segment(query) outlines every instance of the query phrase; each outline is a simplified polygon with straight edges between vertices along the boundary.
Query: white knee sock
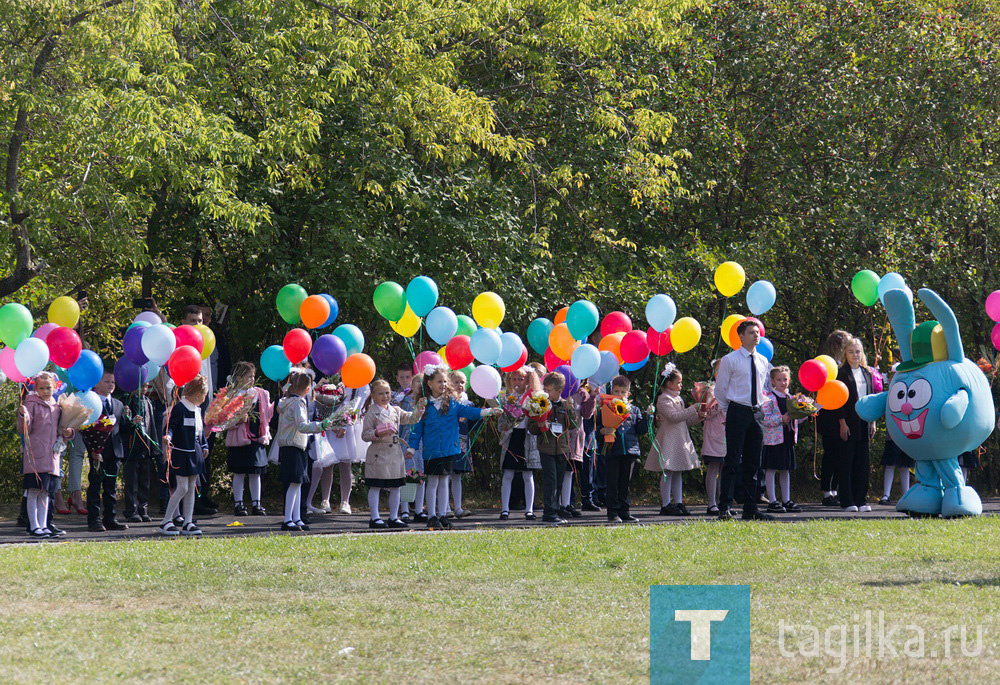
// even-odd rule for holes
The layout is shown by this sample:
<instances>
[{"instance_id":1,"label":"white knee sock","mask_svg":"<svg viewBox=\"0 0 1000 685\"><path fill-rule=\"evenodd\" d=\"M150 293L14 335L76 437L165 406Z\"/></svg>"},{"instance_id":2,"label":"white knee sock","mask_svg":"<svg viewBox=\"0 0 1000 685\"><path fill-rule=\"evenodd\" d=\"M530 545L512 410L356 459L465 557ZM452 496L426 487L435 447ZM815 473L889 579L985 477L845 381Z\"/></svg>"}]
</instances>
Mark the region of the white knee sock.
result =
<instances>
[{"instance_id":1,"label":"white knee sock","mask_svg":"<svg viewBox=\"0 0 1000 685\"><path fill-rule=\"evenodd\" d=\"M779 479L782 493L784 497L783 502L787 502L792 501L790 479L790 470L783 470L779 472Z\"/></svg>"},{"instance_id":2,"label":"white knee sock","mask_svg":"<svg viewBox=\"0 0 1000 685\"><path fill-rule=\"evenodd\" d=\"M502 474L501 491L501 512L509 512L509 505L513 479L515 474L515 470L503 470Z\"/></svg>"},{"instance_id":3,"label":"white knee sock","mask_svg":"<svg viewBox=\"0 0 1000 685\"><path fill-rule=\"evenodd\" d=\"M306 501L307 506L313 506L313 502L315 494L319 487L321 482L324 469L314 462L311 470L310 485Z\"/></svg>"},{"instance_id":4,"label":"white knee sock","mask_svg":"<svg viewBox=\"0 0 1000 685\"><path fill-rule=\"evenodd\" d=\"M39 521L42 528L49 531L49 510L50 498L48 492L40 489L37 498L37 509Z\"/></svg>"},{"instance_id":5,"label":"white knee sock","mask_svg":"<svg viewBox=\"0 0 1000 685\"><path fill-rule=\"evenodd\" d=\"M242 503L243 499L245 479L245 474L239 473L234 473L232 477L232 485L234 502L238 503Z\"/></svg>"},{"instance_id":6,"label":"white knee sock","mask_svg":"<svg viewBox=\"0 0 1000 685\"><path fill-rule=\"evenodd\" d=\"M433 518L437 516L437 493L439 481L446 477L433 475L427 477L426 507L428 517Z\"/></svg>"},{"instance_id":7,"label":"white knee sock","mask_svg":"<svg viewBox=\"0 0 1000 685\"><path fill-rule=\"evenodd\" d=\"M45 527L39 524L38 509L37 507L38 503L37 493L40 491L37 489L27 489L26 500L27 514L29 525L32 531Z\"/></svg>"},{"instance_id":8,"label":"white knee sock","mask_svg":"<svg viewBox=\"0 0 1000 685\"><path fill-rule=\"evenodd\" d=\"M395 487L393 488L389 488L389 510L390 520L396 520L399 518L400 500L401 496L399 487Z\"/></svg>"},{"instance_id":9,"label":"white knee sock","mask_svg":"<svg viewBox=\"0 0 1000 685\"><path fill-rule=\"evenodd\" d=\"M284 513L284 522L289 524L297 522L300 516L300 503L301 483L290 483L286 491Z\"/></svg>"},{"instance_id":10,"label":"white knee sock","mask_svg":"<svg viewBox=\"0 0 1000 685\"><path fill-rule=\"evenodd\" d=\"M161 525L164 525L180 514L180 505L186 494L188 489L188 481L186 477L176 477L176 486L169 499Z\"/></svg>"},{"instance_id":11,"label":"white knee sock","mask_svg":"<svg viewBox=\"0 0 1000 685\"><path fill-rule=\"evenodd\" d=\"M573 470L567 470L563 475L560 502L561 506L565 507L572 504L572 494Z\"/></svg>"},{"instance_id":12,"label":"white knee sock","mask_svg":"<svg viewBox=\"0 0 1000 685\"><path fill-rule=\"evenodd\" d=\"M891 465L887 465L885 468L883 482L883 497L888 498L890 497L894 476L895 467Z\"/></svg>"},{"instance_id":13,"label":"white knee sock","mask_svg":"<svg viewBox=\"0 0 1000 685\"><path fill-rule=\"evenodd\" d=\"M535 485L532 471L528 470L523 472L523 478L525 502L525 513L533 513L533 509L535 496Z\"/></svg>"},{"instance_id":14,"label":"white knee sock","mask_svg":"<svg viewBox=\"0 0 1000 685\"><path fill-rule=\"evenodd\" d=\"M248 478L249 482L249 487L251 499L252 502L259 502L261 497L261 478L260 474L249 474Z\"/></svg>"},{"instance_id":15,"label":"white knee sock","mask_svg":"<svg viewBox=\"0 0 1000 685\"><path fill-rule=\"evenodd\" d=\"M671 487L671 492L674 504L678 505L682 503L682 493L683 481L681 472L672 472Z\"/></svg>"},{"instance_id":16,"label":"white knee sock","mask_svg":"<svg viewBox=\"0 0 1000 685\"><path fill-rule=\"evenodd\" d=\"M370 516L372 520L376 520L380 519L379 506L379 501L380 487L369 487L368 492L368 502L370 510Z\"/></svg>"},{"instance_id":17,"label":"white knee sock","mask_svg":"<svg viewBox=\"0 0 1000 685\"><path fill-rule=\"evenodd\" d=\"M451 474L449 477L453 503L455 513L463 511L462 497L463 493L462 486L462 474Z\"/></svg>"},{"instance_id":18,"label":"white knee sock","mask_svg":"<svg viewBox=\"0 0 1000 685\"><path fill-rule=\"evenodd\" d=\"M906 468L902 466L900 473L900 479L901 491L904 495L910 487L910 471Z\"/></svg>"},{"instance_id":19,"label":"white knee sock","mask_svg":"<svg viewBox=\"0 0 1000 685\"><path fill-rule=\"evenodd\" d=\"M665 507L670 504L671 482L671 474L668 470L661 473L659 480L659 485L661 497L661 507Z\"/></svg>"},{"instance_id":20,"label":"white knee sock","mask_svg":"<svg viewBox=\"0 0 1000 685\"><path fill-rule=\"evenodd\" d=\"M772 469L767 469L765 472L765 484L767 497L769 502L775 502L777 499L775 489L775 476L776 470Z\"/></svg>"},{"instance_id":21,"label":"white knee sock","mask_svg":"<svg viewBox=\"0 0 1000 685\"><path fill-rule=\"evenodd\" d=\"M339 465L340 483L341 503L349 502L352 486L352 481L351 462L340 462Z\"/></svg>"},{"instance_id":22,"label":"white knee sock","mask_svg":"<svg viewBox=\"0 0 1000 685\"><path fill-rule=\"evenodd\" d=\"M188 486L183 502L185 523L189 523L193 521L195 501L197 492L198 476L187 476Z\"/></svg>"},{"instance_id":23,"label":"white knee sock","mask_svg":"<svg viewBox=\"0 0 1000 685\"><path fill-rule=\"evenodd\" d=\"M425 512L425 500L426 482L422 481L417 484L417 490L414 503L415 513L419 514Z\"/></svg>"},{"instance_id":24,"label":"white knee sock","mask_svg":"<svg viewBox=\"0 0 1000 685\"><path fill-rule=\"evenodd\" d=\"M449 496L449 478L445 476L440 476L437 488L437 507L440 517L444 516L447 511Z\"/></svg>"}]
</instances>

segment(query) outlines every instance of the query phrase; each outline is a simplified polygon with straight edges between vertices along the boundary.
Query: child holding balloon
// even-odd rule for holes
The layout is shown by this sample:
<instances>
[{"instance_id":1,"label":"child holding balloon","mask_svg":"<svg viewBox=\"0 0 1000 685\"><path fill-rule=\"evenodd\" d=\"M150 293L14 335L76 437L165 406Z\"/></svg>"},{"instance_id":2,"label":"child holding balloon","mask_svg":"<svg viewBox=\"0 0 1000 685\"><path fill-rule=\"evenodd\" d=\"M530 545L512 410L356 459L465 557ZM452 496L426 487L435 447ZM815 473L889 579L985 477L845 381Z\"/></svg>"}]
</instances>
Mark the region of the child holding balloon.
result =
<instances>
[{"instance_id":1,"label":"child holding balloon","mask_svg":"<svg viewBox=\"0 0 1000 685\"><path fill-rule=\"evenodd\" d=\"M791 378L789 366L777 366L770 370L771 392L765 392L765 400L762 404L764 445L762 453L762 467L765 471L765 482L766 492L769 503L767 511L773 513L794 513L801 512L801 508L791 499L790 482L790 472L796 468L795 444L797 441L799 420L791 419L788 413L788 390ZM784 500L777 500L775 483L776 475L779 477Z\"/></svg>"},{"instance_id":2,"label":"child holding balloon","mask_svg":"<svg viewBox=\"0 0 1000 685\"><path fill-rule=\"evenodd\" d=\"M461 453L457 455L453 464L453 471L449 478L449 487L454 505L454 518L463 518L472 513L464 509L462 505L462 480L464 473L472 473L472 463L470 437L471 431L480 421L470 421L464 418L459 418L459 432ZM465 406L473 406L466 392L466 377L463 372L454 370L449 373L449 381L454 401ZM452 512L450 507L446 515Z\"/></svg>"},{"instance_id":3,"label":"child holding balloon","mask_svg":"<svg viewBox=\"0 0 1000 685\"><path fill-rule=\"evenodd\" d=\"M208 445L205 437L201 406L207 397L208 383L204 376L198 375L184 386L182 400L170 409L164 440L168 454L168 469L176 484L157 532L170 536L182 535L191 536L200 536L202 532L193 520L198 482L204 468ZM179 530L175 524L174 520L179 513L184 519Z\"/></svg>"},{"instance_id":4,"label":"child holding balloon","mask_svg":"<svg viewBox=\"0 0 1000 685\"><path fill-rule=\"evenodd\" d=\"M645 470L661 474L660 485L662 506L659 515L689 516L690 512L682 502L682 473L700 467L698 456L687 427L701 422L705 416L703 404L696 404L686 407L680 395L683 381L682 374L672 363L668 363L662 374L666 380L656 401L657 431L645 463Z\"/></svg>"},{"instance_id":5,"label":"child holding balloon","mask_svg":"<svg viewBox=\"0 0 1000 685\"><path fill-rule=\"evenodd\" d=\"M507 388L507 401L511 408L509 414L506 410L499 420L502 476L501 491L501 507L500 520L508 520L512 485L516 473L522 473L525 501L525 519L530 520L537 520L533 510L535 491L533 472L542 468L537 446L537 438L527 432L528 419L519 407L526 394L541 391L541 385L535 373L528 367L522 367L509 373L506 380Z\"/></svg>"}]
</instances>

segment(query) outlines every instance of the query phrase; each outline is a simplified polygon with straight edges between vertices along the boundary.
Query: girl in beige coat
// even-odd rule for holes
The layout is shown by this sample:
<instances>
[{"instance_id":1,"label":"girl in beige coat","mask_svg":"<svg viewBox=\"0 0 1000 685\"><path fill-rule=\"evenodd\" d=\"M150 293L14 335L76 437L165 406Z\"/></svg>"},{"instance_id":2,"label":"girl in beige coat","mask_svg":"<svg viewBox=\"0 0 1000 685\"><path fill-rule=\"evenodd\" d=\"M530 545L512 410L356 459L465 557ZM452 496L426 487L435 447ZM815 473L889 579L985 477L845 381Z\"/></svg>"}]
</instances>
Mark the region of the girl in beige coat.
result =
<instances>
[{"instance_id":1,"label":"girl in beige coat","mask_svg":"<svg viewBox=\"0 0 1000 685\"><path fill-rule=\"evenodd\" d=\"M688 430L688 425L695 425L705 419L701 404L686 407L680 395L682 384L682 374L670 364L663 373L666 381L656 403L657 432L645 464L645 470L661 473L660 485L662 502L661 515L686 516L691 514L682 502L682 473L700 467L697 453Z\"/></svg>"}]
</instances>

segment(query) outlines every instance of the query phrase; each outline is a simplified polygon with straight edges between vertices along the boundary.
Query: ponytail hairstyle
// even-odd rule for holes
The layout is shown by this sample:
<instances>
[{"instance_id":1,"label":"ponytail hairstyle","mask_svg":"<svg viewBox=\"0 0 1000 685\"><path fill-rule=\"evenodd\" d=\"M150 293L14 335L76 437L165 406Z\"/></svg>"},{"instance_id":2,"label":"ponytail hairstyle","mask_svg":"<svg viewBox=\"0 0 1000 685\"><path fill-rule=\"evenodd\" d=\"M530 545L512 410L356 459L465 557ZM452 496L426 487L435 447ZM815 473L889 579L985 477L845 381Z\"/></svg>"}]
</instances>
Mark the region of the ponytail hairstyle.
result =
<instances>
[{"instance_id":1,"label":"ponytail hairstyle","mask_svg":"<svg viewBox=\"0 0 1000 685\"><path fill-rule=\"evenodd\" d=\"M305 369L297 368L293 368L289 375L288 386L288 390L289 394L304 395L309 389L313 379L313 375Z\"/></svg>"},{"instance_id":2,"label":"ponytail hairstyle","mask_svg":"<svg viewBox=\"0 0 1000 685\"><path fill-rule=\"evenodd\" d=\"M448 381L446 367L429 364L423 370L421 381L421 396L427 399L428 403L432 401L433 395L429 386L429 381L442 374ZM451 396L450 387L450 383L443 396L440 413L445 415L449 413Z\"/></svg>"}]
</instances>

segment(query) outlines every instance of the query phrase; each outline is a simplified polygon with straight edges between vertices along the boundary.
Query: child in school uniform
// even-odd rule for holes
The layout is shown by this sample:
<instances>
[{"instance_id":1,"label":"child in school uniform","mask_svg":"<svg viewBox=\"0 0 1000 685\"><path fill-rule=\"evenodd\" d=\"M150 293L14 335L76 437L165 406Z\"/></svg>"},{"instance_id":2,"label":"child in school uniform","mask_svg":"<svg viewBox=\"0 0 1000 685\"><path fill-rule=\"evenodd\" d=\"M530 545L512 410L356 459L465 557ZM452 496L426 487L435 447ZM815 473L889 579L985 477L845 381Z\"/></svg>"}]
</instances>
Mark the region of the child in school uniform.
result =
<instances>
[{"instance_id":1,"label":"child in school uniform","mask_svg":"<svg viewBox=\"0 0 1000 685\"><path fill-rule=\"evenodd\" d=\"M508 520L512 486L516 474L520 473L522 477L525 497L525 519L530 520L537 520L533 511L535 492L534 472L541 469L541 462L537 447L537 437L527 432L528 418L523 416L515 409L516 417L505 411L498 420L498 427L500 434L500 450L502 478L501 485L501 507L500 520ZM506 384L508 399L512 404L520 405L526 395L541 390L541 384L533 370L526 367L522 367L509 373L506 379Z\"/></svg>"},{"instance_id":2,"label":"child in school uniform","mask_svg":"<svg viewBox=\"0 0 1000 685\"><path fill-rule=\"evenodd\" d=\"M543 423L535 419L529 419L527 431L536 436L537 444L542 466L543 494L543 522L560 525L568 522L560 516L559 500L564 471L570 459L572 448L570 431L580 425L579 419L574 406L568 401L562 399L561 395L565 385L565 378L561 373L551 372L545 378L542 384L543 390L548 394L551 405L551 410L547 420Z\"/></svg>"},{"instance_id":3,"label":"child in school uniform","mask_svg":"<svg viewBox=\"0 0 1000 685\"><path fill-rule=\"evenodd\" d=\"M453 510L449 506L446 516L450 516L454 510L454 518L464 518L472 513L462 507L463 485L462 479L465 473L472 473L472 465L470 433L479 423L479 419L473 420L459 418L459 430L461 454L455 457L452 473L449 477L449 488L454 506ZM449 375L449 381L454 399L457 403L467 406L473 406L466 392L466 376L460 371L452 371Z\"/></svg>"},{"instance_id":4,"label":"child in school uniform","mask_svg":"<svg viewBox=\"0 0 1000 685\"><path fill-rule=\"evenodd\" d=\"M721 484L721 474L725 459L726 448L725 431L725 416L714 395L714 382L701 384L696 384L696 399L702 404L705 415L703 426L701 457L705 467L705 484L707 499L707 516L717 516L719 512L717 503ZM715 361L712 367L717 368L719 362Z\"/></svg>"},{"instance_id":5,"label":"child in school uniform","mask_svg":"<svg viewBox=\"0 0 1000 685\"><path fill-rule=\"evenodd\" d=\"M234 365L229 386L235 389L236 395L249 395L252 408L244 420L227 430L225 440L227 448L227 465L231 473L235 516L263 516L267 513L261 503L261 480L267 469L267 447L271 440L269 424L273 414L273 406L268 390L254 386L256 370L252 363L242 361ZM244 490L248 486L252 505L249 512L244 503Z\"/></svg>"},{"instance_id":6,"label":"child in school uniform","mask_svg":"<svg viewBox=\"0 0 1000 685\"><path fill-rule=\"evenodd\" d=\"M660 475L661 505L660 516L689 516L690 512L682 502L683 473L700 467L697 453L687 427L698 424L705 416L699 403L686 407L680 395L683 381L681 372L672 364L668 363L662 374L665 378L665 382L657 399L655 416L657 425L657 432L645 463L645 469Z\"/></svg>"},{"instance_id":7,"label":"child in school uniform","mask_svg":"<svg viewBox=\"0 0 1000 685\"><path fill-rule=\"evenodd\" d=\"M164 439L168 455L167 462L168 474L176 484L168 502L165 513L158 530L162 534L170 536L182 535L189 536L201 536L202 532L193 519L196 494L208 447L205 435L201 406L207 397L208 385L205 376L198 375L183 387L182 400L170 409ZM173 520L179 513L184 518L179 529Z\"/></svg>"},{"instance_id":8,"label":"child in school uniform","mask_svg":"<svg viewBox=\"0 0 1000 685\"><path fill-rule=\"evenodd\" d=\"M368 445L362 438L362 422L359 421L349 426L332 431L330 442L336 456L336 462L339 472L341 502L339 510L340 514L351 514L352 510L349 501L353 483L352 465L356 463L363 463L367 452ZM346 388L344 402L363 402L367 400L370 394L370 386L366 385L356 389Z\"/></svg>"},{"instance_id":9,"label":"child in school uniform","mask_svg":"<svg viewBox=\"0 0 1000 685\"><path fill-rule=\"evenodd\" d=\"M308 480L310 463L307 451L310 436L325 431L328 427L330 418L323 421L310 421L308 399L312 389L312 376L304 369L293 369L288 379L288 394L278 402L279 421L276 436L279 458L279 478L285 489L284 515L281 531L307 531L310 527L302 521L302 484Z\"/></svg>"},{"instance_id":10,"label":"child in school uniform","mask_svg":"<svg viewBox=\"0 0 1000 685\"><path fill-rule=\"evenodd\" d=\"M577 426L569 429L571 451L566 470L563 474L560 496L560 516L578 518L582 516L582 512L574 507L572 487L575 475L581 491L581 498L584 505L590 500L589 486L584 483L590 479L590 469L585 465L586 431L586 421L594 417L597 395L589 386L581 383L581 387L566 400L575 410L577 417Z\"/></svg>"},{"instance_id":11,"label":"child in school uniform","mask_svg":"<svg viewBox=\"0 0 1000 685\"><path fill-rule=\"evenodd\" d=\"M396 370L396 389L392 394L391 404L398 407L404 411L412 412L415 406L413 385L414 377L412 364L405 362L398 364ZM410 502L400 501L400 520L407 523L411 520ZM400 425L398 438L402 446L408 442L411 425ZM424 482L417 483L418 496L414 498L420 502L417 506L418 513L422 508ZM414 473L412 460L409 464L404 456L404 468L407 474Z\"/></svg>"},{"instance_id":12,"label":"child in school uniform","mask_svg":"<svg viewBox=\"0 0 1000 685\"><path fill-rule=\"evenodd\" d=\"M121 429L124 452L123 475L124 515L128 522L149 522L153 520L148 512L149 487L153 460L158 457L160 449L154 434L153 406L149 396L151 389L151 383L147 382L140 387L139 392L127 394L123 412L124 418Z\"/></svg>"},{"instance_id":13,"label":"child in school uniform","mask_svg":"<svg viewBox=\"0 0 1000 685\"><path fill-rule=\"evenodd\" d=\"M798 420L791 419L788 413L788 390L791 378L789 366L778 366L771 369L769 373L771 390L765 390L765 399L761 406L763 413L763 436L762 467L765 471L766 496L769 501L767 511L773 513L799 513L802 509L791 499L790 482L790 472L796 468L795 446L798 435ZM776 473L780 481L783 500L777 498L775 483Z\"/></svg>"},{"instance_id":14,"label":"child in school uniform","mask_svg":"<svg viewBox=\"0 0 1000 685\"><path fill-rule=\"evenodd\" d=\"M631 382L626 376L618 375L611 381L611 395L621 399L628 403L628 417L616 428L603 426L602 411L597 414L597 426L605 456L607 491L607 511L608 521L614 523L634 523L639 520L630 514L630 485L635 465L641 455L639 437L648 433L648 422L646 416L639 407L629 402ZM614 435L613 443L604 441L603 436Z\"/></svg>"}]
</instances>

